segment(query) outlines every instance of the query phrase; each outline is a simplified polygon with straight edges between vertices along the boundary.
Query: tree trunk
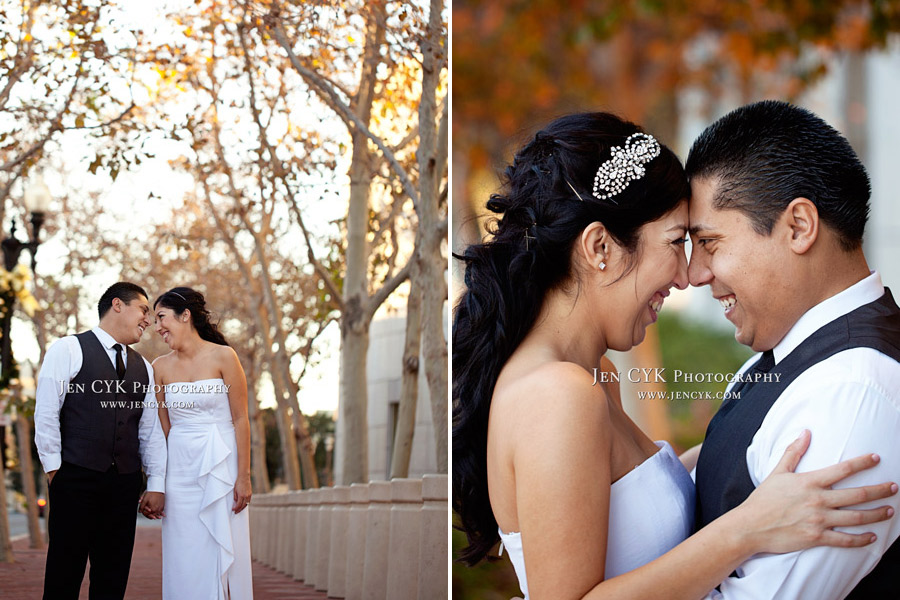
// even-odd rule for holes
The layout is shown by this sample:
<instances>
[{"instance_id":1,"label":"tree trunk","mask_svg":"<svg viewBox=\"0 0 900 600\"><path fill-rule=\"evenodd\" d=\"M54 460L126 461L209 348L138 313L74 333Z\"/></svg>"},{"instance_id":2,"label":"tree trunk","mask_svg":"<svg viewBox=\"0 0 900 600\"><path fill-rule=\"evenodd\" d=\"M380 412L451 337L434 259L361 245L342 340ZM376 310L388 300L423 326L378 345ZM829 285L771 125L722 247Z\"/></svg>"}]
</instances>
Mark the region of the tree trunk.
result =
<instances>
[{"instance_id":1,"label":"tree trunk","mask_svg":"<svg viewBox=\"0 0 900 600\"><path fill-rule=\"evenodd\" d=\"M7 494L5 472L5 457L0 452L0 562L11 563L15 562L11 544L7 505ZM0 434L2 434L2 429L0 429Z\"/></svg>"},{"instance_id":2,"label":"tree trunk","mask_svg":"<svg viewBox=\"0 0 900 600\"><path fill-rule=\"evenodd\" d=\"M37 497L34 476L31 448L31 435L28 418L21 414L16 414L16 431L18 440L20 469L24 493L26 500L28 525L31 549L43 549L43 541L38 514Z\"/></svg>"},{"instance_id":3,"label":"tree trunk","mask_svg":"<svg viewBox=\"0 0 900 600\"><path fill-rule=\"evenodd\" d=\"M422 298L421 286L418 262L414 256L410 274L410 292L407 303L405 343L402 372L401 391L398 413L398 419L394 440L390 474L390 478L404 478L408 477L411 454L415 428L419 378L419 360L421 343Z\"/></svg>"},{"instance_id":4,"label":"tree trunk","mask_svg":"<svg viewBox=\"0 0 900 600\"><path fill-rule=\"evenodd\" d=\"M342 329L339 423L341 430L341 485L369 482L368 455L367 392L366 363L369 340L368 327L369 323L366 321L353 328L348 322ZM345 314L345 323L349 315Z\"/></svg>"},{"instance_id":5,"label":"tree trunk","mask_svg":"<svg viewBox=\"0 0 900 600\"><path fill-rule=\"evenodd\" d=\"M256 387L258 379L258 369L254 369L254 379L248 387L248 413L251 437L251 462L252 484L253 490L257 493L268 493L271 488L266 462L265 430L262 420L262 414L259 408Z\"/></svg>"},{"instance_id":6,"label":"tree trunk","mask_svg":"<svg viewBox=\"0 0 900 600\"><path fill-rule=\"evenodd\" d=\"M300 465L297 452L296 441L292 431L292 423L283 399L280 395L281 388L280 384L275 384L277 421L282 450L282 455L284 470L284 476L289 488L294 491L302 488L302 481L300 475ZM273 383L278 378L273 373Z\"/></svg>"},{"instance_id":7,"label":"tree trunk","mask_svg":"<svg viewBox=\"0 0 900 600\"><path fill-rule=\"evenodd\" d=\"M423 39L423 69L422 96L419 107L420 142L417 154L419 162L419 231L423 244L417 255L422 276L423 314L422 344L431 405L436 448L437 472L448 473L448 435L447 376L448 358L443 315L447 292L445 275L446 261L442 253L442 245L446 237L441 222L439 189L447 159L447 116L446 107L441 119L440 127L436 127L436 92L443 60L439 43L442 29L440 0L431 0L428 32Z\"/></svg>"},{"instance_id":8,"label":"tree trunk","mask_svg":"<svg viewBox=\"0 0 900 600\"><path fill-rule=\"evenodd\" d=\"M274 353L270 351L270 367L272 371L279 370L286 395L285 398L291 410L295 443L299 451L302 482L305 489L319 488L318 478L315 465L314 450L307 422L299 407L299 389L290 372L290 359L286 350L286 337L282 327L283 315L273 292L273 284L269 274L270 264L264 250L264 242L258 234L250 229L250 224L245 222L255 241L255 253L261 267L260 274L262 291L274 333L274 341L278 348ZM273 346L269 343L267 349Z\"/></svg>"},{"instance_id":9,"label":"tree trunk","mask_svg":"<svg viewBox=\"0 0 900 600\"><path fill-rule=\"evenodd\" d=\"M44 507L44 515L43 520L45 525L44 530L43 540L45 544L49 544L49 522L51 506L49 500L49 488L47 476L44 474L40 477L41 487L41 495L46 499L46 503Z\"/></svg>"},{"instance_id":10,"label":"tree trunk","mask_svg":"<svg viewBox=\"0 0 900 600\"><path fill-rule=\"evenodd\" d=\"M325 480L324 484L329 487L334 486L333 473L333 458L334 454L333 449L333 437L332 439L332 443L326 445L325 465L324 470Z\"/></svg>"},{"instance_id":11,"label":"tree trunk","mask_svg":"<svg viewBox=\"0 0 900 600\"><path fill-rule=\"evenodd\" d=\"M352 144L352 158L349 170L350 192L347 220L346 271L344 281L344 310L341 317L342 345L341 355L340 414L342 421L341 452L342 468L341 483L345 485L368 482L368 443L366 355L368 349L370 320L366 315L368 297L368 246L366 237L368 230L370 187L373 168L366 135L354 128L351 132ZM381 61L381 48L384 42L386 9L383 2L369 4L364 58L358 90L351 104L352 111L368 126L370 120L378 66Z\"/></svg>"}]
</instances>

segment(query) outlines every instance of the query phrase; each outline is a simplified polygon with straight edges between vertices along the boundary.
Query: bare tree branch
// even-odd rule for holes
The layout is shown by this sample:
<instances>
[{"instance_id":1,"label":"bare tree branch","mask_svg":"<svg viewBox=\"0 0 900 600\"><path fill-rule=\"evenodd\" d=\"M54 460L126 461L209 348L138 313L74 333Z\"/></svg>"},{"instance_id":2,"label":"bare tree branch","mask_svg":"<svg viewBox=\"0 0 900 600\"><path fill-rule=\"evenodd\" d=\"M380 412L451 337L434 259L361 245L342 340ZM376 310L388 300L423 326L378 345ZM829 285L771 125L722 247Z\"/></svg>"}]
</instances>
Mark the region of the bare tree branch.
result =
<instances>
[{"instance_id":1,"label":"bare tree branch","mask_svg":"<svg viewBox=\"0 0 900 600\"><path fill-rule=\"evenodd\" d=\"M401 270L394 274L392 278L382 284L378 291L374 295L369 298L366 308L366 315L370 320L382 303L395 291L398 286L409 278L412 261L415 260L417 249L414 249L412 258L408 261Z\"/></svg>"},{"instance_id":2,"label":"bare tree branch","mask_svg":"<svg viewBox=\"0 0 900 600\"><path fill-rule=\"evenodd\" d=\"M356 116L347 103L342 100L334 89L333 83L318 73L304 66L293 50L279 20L270 14L266 18L267 24L275 39L282 48L286 52L291 63L301 76L319 96L329 104L345 122L349 121L358 130L374 143L390 166L392 170L401 183L405 192L417 207L419 202L419 194L406 171L380 137L371 132L358 116Z\"/></svg>"},{"instance_id":3,"label":"bare tree branch","mask_svg":"<svg viewBox=\"0 0 900 600\"><path fill-rule=\"evenodd\" d=\"M114 118L108 121L95 125L88 126L62 127L59 129L72 130L83 130L105 128L123 120L132 110L136 108L136 104L133 101L124 111Z\"/></svg>"},{"instance_id":4,"label":"bare tree branch","mask_svg":"<svg viewBox=\"0 0 900 600\"><path fill-rule=\"evenodd\" d=\"M302 215L295 197L289 185L285 181L285 186L289 201L289 207L299 225L304 236L307 248L307 256L314 269L321 279L331 295L332 301L341 312L344 312L345 306L343 296L332 279L331 276L315 255L313 250L309 233L303 220Z\"/></svg>"}]
</instances>

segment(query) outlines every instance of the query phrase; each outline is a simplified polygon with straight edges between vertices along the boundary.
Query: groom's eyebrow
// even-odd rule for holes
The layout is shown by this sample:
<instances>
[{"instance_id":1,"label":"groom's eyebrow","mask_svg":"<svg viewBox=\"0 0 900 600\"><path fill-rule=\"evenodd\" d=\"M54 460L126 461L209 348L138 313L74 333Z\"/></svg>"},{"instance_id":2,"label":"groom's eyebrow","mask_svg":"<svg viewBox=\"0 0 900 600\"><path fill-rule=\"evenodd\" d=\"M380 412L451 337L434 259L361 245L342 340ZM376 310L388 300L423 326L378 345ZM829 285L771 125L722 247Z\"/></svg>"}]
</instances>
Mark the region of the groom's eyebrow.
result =
<instances>
[{"instance_id":1,"label":"groom's eyebrow","mask_svg":"<svg viewBox=\"0 0 900 600\"><path fill-rule=\"evenodd\" d=\"M703 224L697 224L695 225L691 225L688 230L691 235L697 235L699 232L704 231L714 230L714 228L710 226Z\"/></svg>"}]
</instances>

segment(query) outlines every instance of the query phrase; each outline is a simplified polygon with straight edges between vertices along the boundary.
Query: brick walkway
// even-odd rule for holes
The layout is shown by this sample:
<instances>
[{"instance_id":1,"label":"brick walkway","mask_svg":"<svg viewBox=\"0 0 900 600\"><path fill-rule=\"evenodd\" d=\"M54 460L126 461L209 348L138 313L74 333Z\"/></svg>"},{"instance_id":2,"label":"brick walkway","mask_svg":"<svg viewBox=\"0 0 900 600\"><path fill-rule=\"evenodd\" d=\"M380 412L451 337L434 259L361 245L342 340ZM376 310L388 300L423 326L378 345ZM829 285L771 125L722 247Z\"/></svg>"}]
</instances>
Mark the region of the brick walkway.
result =
<instances>
[{"instance_id":1,"label":"brick walkway","mask_svg":"<svg viewBox=\"0 0 900 600\"><path fill-rule=\"evenodd\" d=\"M29 550L27 539L20 539L13 543L16 562L12 564L0 563L0 597L4 600L32 600L41 598L46 550ZM138 527L126 600L159 600L161 596L161 533L160 528ZM316 600L328 598L324 592L319 592L254 561L253 566L254 600ZM85 600L88 596L88 583L86 575L80 597Z\"/></svg>"}]
</instances>

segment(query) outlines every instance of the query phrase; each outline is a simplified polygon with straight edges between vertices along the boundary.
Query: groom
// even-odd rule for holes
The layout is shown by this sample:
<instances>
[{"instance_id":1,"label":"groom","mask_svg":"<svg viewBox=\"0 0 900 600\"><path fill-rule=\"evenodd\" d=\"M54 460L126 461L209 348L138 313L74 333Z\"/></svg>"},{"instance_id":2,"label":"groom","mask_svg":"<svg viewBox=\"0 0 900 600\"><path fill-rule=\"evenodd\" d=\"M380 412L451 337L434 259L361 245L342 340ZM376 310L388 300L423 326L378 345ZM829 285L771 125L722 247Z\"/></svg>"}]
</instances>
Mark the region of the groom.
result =
<instances>
[{"instance_id":1,"label":"groom","mask_svg":"<svg viewBox=\"0 0 900 600\"><path fill-rule=\"evenodd\" d=\"M870 271L862 247L870 190L867 172L845 139L816 115L785 103L768 101L739 108L707 128L693 144L685 167L692 185L690 212L692 252L688 273L692 286L708 285L736 330L735 339L759 352L742 368L782 375L756 384L733 385L740 398L725 403L709 424L696 469L698 529L741 503L774 468L784 450L803 428L812 430L812 442L798 470L808 472L866 452L880 454L880 465L839 483L845 487L900 480L900 310L876 272ZM900 542L900 517L882 523L846 529L852 532L875 531L878 541L861 549L818 547L788 554L755 556L739 567L710 597L730 600L749 598L831 599L900 597ZM899 511L899 494L886 500Z\"/></svg>"},{"instance_id":2,"label":"groom","mask_svg":"<svg viewBox=\"0 0 900 600\"><path fill-rule=\"evenodd\" d=\"M149 323L150 307L146 292L134 283L118 282L105 291L99 302L100 326L77 335L61 338L47 350L36 384L35 441L44 470L48 473L51 511L48 524L49 540L43 595L45 600L78 599L87 561L90 557L90 600L124 598L135 537L136 511L143 481L141 464L148 475L147 490L140 502L140 510L151 519L163 515L166 462L166 442L157 417L152 366L128 346L138 342Z\"/></svg>"}]
</instances>

